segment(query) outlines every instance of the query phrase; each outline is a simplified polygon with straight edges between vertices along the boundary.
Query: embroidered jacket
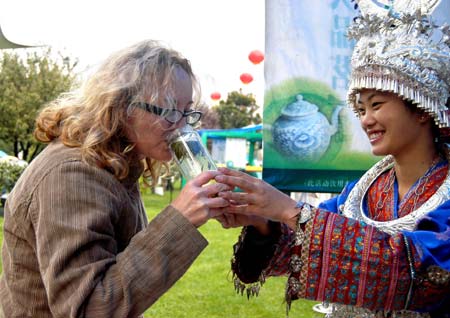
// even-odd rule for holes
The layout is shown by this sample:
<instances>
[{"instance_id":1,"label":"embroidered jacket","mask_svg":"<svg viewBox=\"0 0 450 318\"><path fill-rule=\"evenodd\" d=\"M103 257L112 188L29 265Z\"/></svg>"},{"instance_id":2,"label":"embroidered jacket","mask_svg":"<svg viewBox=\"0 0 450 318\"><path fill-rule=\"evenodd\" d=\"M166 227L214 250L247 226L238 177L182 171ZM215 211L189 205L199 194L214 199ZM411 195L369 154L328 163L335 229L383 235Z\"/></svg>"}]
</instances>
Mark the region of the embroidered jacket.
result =
<instances>
[{"instance_id":1,"label":"embroidered jacket","mask_svg":"<svg viewBox=\"0 0 450 318\"><path fill-rule=\"evenodd\" d=\"M420 219L413 230L390 234L362 221L347 217L341 214L350 192L355 187L356 181L344 188L341 194L321 204L313 213L313 218L304 225L305 238L300 252L301 268L300 273L293 273L292 255L297 253L292 246L295 233L284 225L278 225L279 231L273 231L271 236L263 237L250 227L244 227L240 240L236 245L234 258L232 263L233 271L242 283L252 283L264 280L265 276L289 275L287 294L287 300L301 298L338 303L334 317L351 317L350 312L356 312L371 317L427 317L431 314L437 317L443 317L450 312L450 200L440 202L438 207ZM409 213L429 200L448 176L448 163L444 161L433 167L428 178L419 180L399 204L396 186L390 194L380 191L391 176L391 170L386 170L372 183L362 204L365 213L371 218L381 221L392 220ZM380 214L379 201L384 203ZM237 282L236 287L245 288Z\"/></svg>"}]
</instances>

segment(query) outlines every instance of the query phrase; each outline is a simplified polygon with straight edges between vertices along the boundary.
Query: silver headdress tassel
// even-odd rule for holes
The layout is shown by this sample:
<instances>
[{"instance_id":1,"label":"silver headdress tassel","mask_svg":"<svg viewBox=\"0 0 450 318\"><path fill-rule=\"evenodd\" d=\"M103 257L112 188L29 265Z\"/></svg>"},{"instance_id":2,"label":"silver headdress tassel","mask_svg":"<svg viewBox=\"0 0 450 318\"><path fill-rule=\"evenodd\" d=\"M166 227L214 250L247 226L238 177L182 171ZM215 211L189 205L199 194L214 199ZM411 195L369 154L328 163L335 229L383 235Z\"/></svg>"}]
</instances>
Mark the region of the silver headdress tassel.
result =
<instances>
[{"instance_id":1,"label":"silver headdress tassel","mask_svg":"<svg viewBox=\"0 0 450 318\"><path fill-rule=\"evenodd\" d=\"M432 0L427 1L423 0L390 1L384 5L380 5L381 1L359 0L358 4L363 15L355 19L348 32L348 38L357 40L351 60L352 68L348 98L349 104L356 109L356 93L363 88L375 89L395 93L412 102L433 116L439 128L450 128L448 109L450 90L450 26L446 24L439 26L435 24L431 18L431 14L440 1Z\"/></svg>"}]
</instances>

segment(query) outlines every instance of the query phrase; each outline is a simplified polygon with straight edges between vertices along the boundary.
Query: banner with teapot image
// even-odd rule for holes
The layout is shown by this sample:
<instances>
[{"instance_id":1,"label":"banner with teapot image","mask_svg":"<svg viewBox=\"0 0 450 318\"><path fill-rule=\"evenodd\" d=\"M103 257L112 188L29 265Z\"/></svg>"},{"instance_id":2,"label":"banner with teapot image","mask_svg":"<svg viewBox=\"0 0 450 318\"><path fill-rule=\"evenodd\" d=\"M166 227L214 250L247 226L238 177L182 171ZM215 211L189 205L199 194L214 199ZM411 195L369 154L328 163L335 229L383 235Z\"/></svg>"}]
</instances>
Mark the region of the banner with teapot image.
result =
<instances>
[{"instance_id":1,"label":"banner with teapot image","mask_svg":"<svg viewBox=\"0 0 450 318\"><path fill-rule=\"evenodd\" d=\"M265 77L265 95L263 117L263 138L264 142L263 171L263 179L281 190L297 192L320 192L335 193L340 192L347 182L358 178L380 158L371 154L370 145L354 113L345 103L353 44L346 39L346 31L352 20L358 13L352 0L303 1L285 0L274 1L266 0Z\"/></svg>"}]
</instances>

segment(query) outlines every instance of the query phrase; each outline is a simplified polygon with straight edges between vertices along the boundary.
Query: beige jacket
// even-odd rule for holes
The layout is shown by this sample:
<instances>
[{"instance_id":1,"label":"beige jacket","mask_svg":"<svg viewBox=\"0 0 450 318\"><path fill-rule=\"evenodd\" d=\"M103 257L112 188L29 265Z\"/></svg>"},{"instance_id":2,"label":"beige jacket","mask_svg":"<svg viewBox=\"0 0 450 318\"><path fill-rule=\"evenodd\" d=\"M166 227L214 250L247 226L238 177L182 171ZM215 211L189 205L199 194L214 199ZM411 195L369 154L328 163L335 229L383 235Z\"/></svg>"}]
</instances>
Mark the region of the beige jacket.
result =
<instances>
[{"instance_id":1,"label":"beige jacket","mask_svg":"<svg viewBox=\"0 0 450 318\"><path fill-rule=\"evenodd\" d=\"M2 251L3 273L0 283L0 300L5 317L109 317L138 317L180 278L208 243L197 229L175 209L169 205L148 225L137 182L142 169L134 169L127 180L120 182L106 171L82 162L77 148L68 148L57 141L48 146L28 167L9 196L5 207L4 230L4 242Z\"/></svg>"}]
</instances>

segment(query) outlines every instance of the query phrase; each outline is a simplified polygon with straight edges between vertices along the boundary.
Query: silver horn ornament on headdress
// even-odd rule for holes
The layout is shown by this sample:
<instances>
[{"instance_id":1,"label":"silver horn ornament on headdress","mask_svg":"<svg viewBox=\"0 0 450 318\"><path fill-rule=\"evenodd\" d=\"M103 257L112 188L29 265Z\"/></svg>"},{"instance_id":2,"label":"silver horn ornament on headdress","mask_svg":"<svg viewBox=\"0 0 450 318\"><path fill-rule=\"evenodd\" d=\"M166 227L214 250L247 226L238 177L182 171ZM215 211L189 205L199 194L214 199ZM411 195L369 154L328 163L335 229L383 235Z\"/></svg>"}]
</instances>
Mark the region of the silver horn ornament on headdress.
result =
<instances>
[{"instance_id":1,"label":"silver horn ornament on headdress","mask_svg":"<svg viewBox=\"0 0 450 318\"><path fill-rule=\"evenodd\" d=\"M433 22L431 14L440 1L391 1L385 2L373 0L374 1L357 1L362 15L356 18L348 31L348 38L357 40L351 60L352 68L348 96L348 103L356 110L356 94L363 88L375 89L395 93L412 102L433 116L438 127L450 127L448 109L450 89L450 26L446 23L440 27Z\"/></svg>"}]
</instances>

